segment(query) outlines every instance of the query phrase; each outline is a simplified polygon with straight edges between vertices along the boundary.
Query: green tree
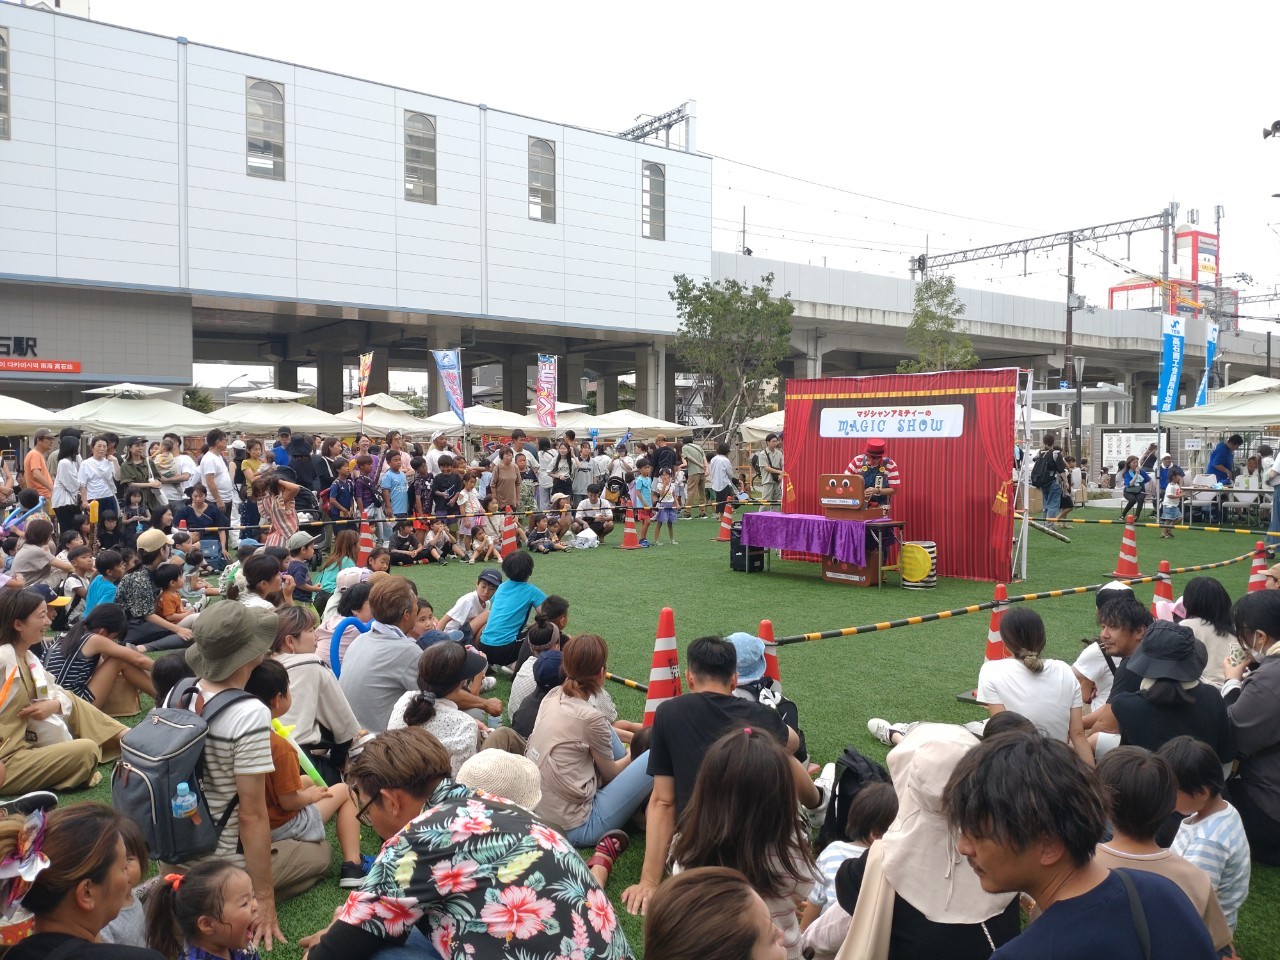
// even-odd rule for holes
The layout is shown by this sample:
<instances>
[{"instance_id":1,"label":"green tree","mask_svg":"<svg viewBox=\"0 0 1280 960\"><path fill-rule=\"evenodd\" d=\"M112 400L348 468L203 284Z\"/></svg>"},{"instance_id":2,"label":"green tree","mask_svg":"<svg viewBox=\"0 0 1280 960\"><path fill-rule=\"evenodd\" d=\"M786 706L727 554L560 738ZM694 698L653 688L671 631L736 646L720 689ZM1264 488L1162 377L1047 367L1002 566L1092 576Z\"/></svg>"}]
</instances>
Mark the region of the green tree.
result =
<instances>
[{"instance_id":1,"label":"green tree","mask_svg":"<svg viewBox=\"0 0 1280 960\"><path fill-rule=\"evenodd\" d=\"M674 344L675 353L697 379L708 418L721 425L723 435L732 437L739 424L762 410L766 382L778 375L777 364L789 354L794 307L788 293L776 298L772 294L773 273L761 277L761 283L749 287L733 279L696 283L683 274L675 276L675 289L669 292L681 321Z\"/></svg>"},{"instance_id":2,"label":"green tree","mask_svg":"<svg viewBox=\"0 0 1280 960\"><path fill-rule=\"evenodd\" d=\"M967 334L961 331L961 319L966 307L955 295L955 282L952 276L926 276L915 287L913 318L905 336L908 346L917 352L919 359L902 361L898 367L898 372L907 373L970 369L978 365L979 359Z\"/></svg>"},{"instance_id":3,"label":"green tree","mask_svg":"<svg viewBox=\"0 0 1280 960\"><path fill-rule=\"evenodd\" d=\"M198 387L192 387L185 390L183 396L183 406L205 414L211 413L214 408L214 400L208 392Z\"/></svg>"}]
</instances>

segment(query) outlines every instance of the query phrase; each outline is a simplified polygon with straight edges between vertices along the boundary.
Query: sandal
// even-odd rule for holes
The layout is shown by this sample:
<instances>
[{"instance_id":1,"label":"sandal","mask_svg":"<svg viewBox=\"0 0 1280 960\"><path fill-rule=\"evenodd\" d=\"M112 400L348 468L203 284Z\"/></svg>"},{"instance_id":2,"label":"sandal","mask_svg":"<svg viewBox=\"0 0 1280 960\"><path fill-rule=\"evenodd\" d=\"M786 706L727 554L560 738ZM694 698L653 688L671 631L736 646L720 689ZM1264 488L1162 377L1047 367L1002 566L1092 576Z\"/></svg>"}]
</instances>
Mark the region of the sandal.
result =
<instances>
[{"instance_id":1,"label":"sandal","mask_svg":"<svg viewBox=\"0 0 1280 960\"><path fill-rule=\"evenodd\" d=\"M624 831L615 829L606 833L596 845L595 851L587 861L588 869L598 866L605 869L606 873L611 873L613 867L617 860L630 844L629 835Z\"/></svg>"}]
</instances>

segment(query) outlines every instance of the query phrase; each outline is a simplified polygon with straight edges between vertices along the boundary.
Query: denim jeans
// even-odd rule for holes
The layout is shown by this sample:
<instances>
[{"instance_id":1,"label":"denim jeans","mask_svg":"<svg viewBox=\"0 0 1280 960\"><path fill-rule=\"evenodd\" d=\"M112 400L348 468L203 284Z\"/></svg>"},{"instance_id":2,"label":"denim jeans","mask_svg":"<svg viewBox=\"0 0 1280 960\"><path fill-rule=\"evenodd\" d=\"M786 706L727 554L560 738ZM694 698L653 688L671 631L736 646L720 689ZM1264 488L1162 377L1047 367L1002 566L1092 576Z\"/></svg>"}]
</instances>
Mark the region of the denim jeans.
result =
<instances>
[{"instance_id":1,"label":"denim jeans","mask_svg":"<svg viewBox=\"0 0 1280 960\"><path fill-rule=\"evenodd\" d=\"M374 960L442 960L439 953L435 950L428 938L416 926L411 929L405 944L397 946L388 946L377 951L374 955Z\"/></svg>"},{"instance_id":2,"label":"denim jeans","mask_svg":"<svg viewBox=\"0 0 1280 960\"><path fill-rule=\"evenodd\" d=\"M1043 488L1044 515L1046 519L1055 519L1059 515L1061 503L1062 489L1058 481L1054 479L1048 487Z\"/></svg>"},{"instance_id":3,"label":"denim jeans","mask_svg":"<svg viewBox=\"0 0 1280 960\"><path fill-rule=\"evenodd\" d=\"M1280 483L1273 488L1273 498L1268 531L1267 546L1272 547L1277 546L1280 539L1280 504L1277 504L1277 497L1280 497Z\"/></svg>"},{"instance_id":4,"label":"denim jeans","mask_svg":"<svg viewBox=\"0 0 1280 960\"><path fill-rule=\"evenodd\" d=\"M597 790L592 802L590 815L585 822L565 832L566 838L576 847L594 847L607 831L621 828L652 791L653 778L647 774L648 751L632 760L614 780Z\"/></svg>"}]
</instances>

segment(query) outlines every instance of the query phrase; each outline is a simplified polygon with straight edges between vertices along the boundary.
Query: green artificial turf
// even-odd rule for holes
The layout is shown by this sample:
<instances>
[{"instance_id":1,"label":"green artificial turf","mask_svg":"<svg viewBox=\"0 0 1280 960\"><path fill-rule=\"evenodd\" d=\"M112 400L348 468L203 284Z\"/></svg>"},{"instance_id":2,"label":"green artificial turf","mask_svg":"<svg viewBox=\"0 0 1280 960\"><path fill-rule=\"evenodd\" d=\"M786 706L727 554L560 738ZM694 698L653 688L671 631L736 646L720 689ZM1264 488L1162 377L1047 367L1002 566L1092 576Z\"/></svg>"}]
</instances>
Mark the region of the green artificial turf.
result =
<instances>
[{"instance_id":1,"label":"green artificial turf","mask_svg":"<svg viewBox=\"0 0 1280 960\"><path fill-rule=\"evenodd\" d=\"M604 548L537 558L533 583L570 600L569 631L598 633L610 643L610 671L644 682L649 670L655 626L662 606L673 607L680 650L697 636L756 630L761 619L772 619L777 637L869 624L966 606L992 598L993 584L942 579L935 590L909 591L887 584L882 591L823 583L816 565L775 560L768 575L730 572L726 545L710 542L719 527L713 520L677 522L678 545L632 551ZM954 695L974 685L983 656L989 616L986 612L898 629L786 646L779 653L784 689L797 703L811 754L819 763L832 760L849 744L882 761L887 749L866 732L867 717L961 722L981 717L979 708L957 702ZM1106 582L1117 561L1121 526L1071 525L1069 545L1032 531L1028 581L1008 590L1018 594ZM1236 941L1239 952L1250 960L1280 957L1280 870L1255 865L1249 900L1242 910ZM1161 541L1156 530L1138 530L1140 572L1153 575L1161 558L1177 566L1218 561L1250 551L1257 537L1224 533L1178 532L1174 541ZM1084 637L1093 634L1093 594L1038 600L1034 606L1047 623L1050 656L1074 661ZM334 877L280 909L281 923L291 941L325 925L342 897L336 885L336 856ZM482 566L409 567L409 574L441 615L474 581ZM621 890L637 879L643 857L642 835L621 858L608 888L638 957L642 939L640 919L629 917L620 905ZM623 717L641 719L644 694L613 683L609 687ZM1248 562L1211 571L1234 597L1244 593L1250 572ZM110 800L108 782L67 799ZM1081 510L1078 518L1112 518L1111 511ZM301 953L292 944L271 954L289 960ZM366 829L365 852L376 852L378 840ZM1173 578L1176 597L1190 574ZM1151 586L1141 586L1138 597L1150 600ZM496 694L504 696L509 684L502 679Z\"/></svg>"}]
</instances>

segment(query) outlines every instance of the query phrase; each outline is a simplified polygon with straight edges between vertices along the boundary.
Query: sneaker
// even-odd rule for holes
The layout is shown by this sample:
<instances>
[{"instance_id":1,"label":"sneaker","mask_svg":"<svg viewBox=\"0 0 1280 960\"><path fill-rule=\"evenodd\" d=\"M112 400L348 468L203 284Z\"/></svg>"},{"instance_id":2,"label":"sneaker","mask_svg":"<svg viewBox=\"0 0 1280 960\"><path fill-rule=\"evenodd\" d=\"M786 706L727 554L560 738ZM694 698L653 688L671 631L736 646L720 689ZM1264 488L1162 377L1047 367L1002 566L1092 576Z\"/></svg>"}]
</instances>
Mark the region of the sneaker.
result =
<instances>
[{"instance_id":1,"label":"sneaker","mask_svg":"<svg viewBox=\"0 0 1280 960\"><path fill-rule=\"evenodd\" d=\"M345 889L353 889L358 888L362 885L366 872L362 863L348 861L342 863L340 871L339 887Z\"/></svg>"},{"instance_id":2,"label":"sneaker","mask_svg":"<svg viewBox=\"0 0 1280 960\"><path fill-rule=\"evenodd\" d=\"M901 727L892 726L887 720L880 718L871 718L867 724L868 731L882 743L889 746L893 746L892 734L897 733L904 736L905 732Z\"/></svg>"},{"instance_id":3,"label":"sneaker","mask_svg":"<svg viewBox=\"0 0 1280 960\"><path fill-rule=\"evenodd\" d=\"M652 546L656 547L660 547L661 545L661 541L659 540L655 540L652 544Z\"/></svg>"},{"instance_id":4,"label":"sneaker","mask_svg":"<svg viewBox=\"0 0 1280 960\"><path fill-rule=\"evenodd\" d=\"M482 692L486 692L495 689L497 681L495 677L491 676L485 676L482 682Z\"/></svg>"},{"instance_id":5,"label":"sneaker","mask_svg":"<svg viewBox=\"0 0 1280 960\"><path fill-rule=\"evenodd\" d=\"M646 540L640 540L638 546L643 548L647 548L652 545Z\"/></svg>"},{"instance_id":6,"label":"sneaker","mask_svg":"<svg viewBox=\"0 0 1280 960\"><path fill-rule=\"evenodd\" d=\"M835 766L834 762L829 762L822 767L821 771L814 781L815 785L822 791L829 795L834 784L835 774Z\"/></svg>"},{"instance_id":7,"label":"sneaker","mask_svg":"<svg viewBox=\"0 0 1280 960\"><path fill-rule=\"evenodd\" d=\"M57 806L58 796L51 791L37 790L0 803L0 817L19 815L25 817L38 810L47 811Z\"/></svg>"},{"instance_id":8,"label":"sneaker","mask_svg":"<svg viewBox=\"0 0 1280 960\"><path fill-rule=\"evenodd\" d=\"M678 545L678 542L673 540L669 541L670 545Z\"/></svg>"}]
</instances>

